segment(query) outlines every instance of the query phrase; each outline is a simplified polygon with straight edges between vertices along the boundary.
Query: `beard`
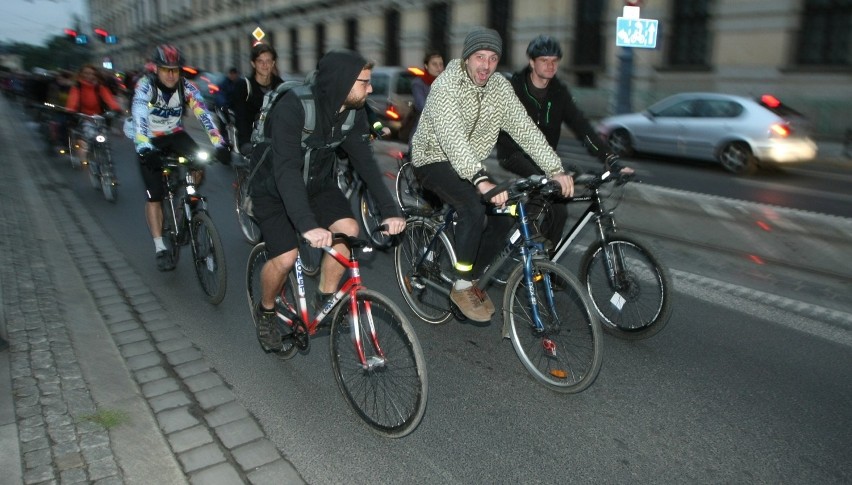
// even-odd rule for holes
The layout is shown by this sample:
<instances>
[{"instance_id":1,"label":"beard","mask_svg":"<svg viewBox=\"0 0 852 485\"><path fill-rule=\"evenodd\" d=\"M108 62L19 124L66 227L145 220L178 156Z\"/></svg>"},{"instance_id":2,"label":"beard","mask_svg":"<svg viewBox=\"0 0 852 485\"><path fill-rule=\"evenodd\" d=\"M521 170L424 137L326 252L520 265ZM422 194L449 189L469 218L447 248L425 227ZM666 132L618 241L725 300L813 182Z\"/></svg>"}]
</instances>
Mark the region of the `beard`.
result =
<instances>
[{"instance_id":1,"label":"beard","mask_svg":"<svg viewBox=\"0 0 852 485\"><path fill-rule=\"evenodd\" d=\"M344 108L349 109L359 109L365 106L367 98L367 96L359 97L350 94L346 99L343 104Z\"/></svg>"}]
</instances>

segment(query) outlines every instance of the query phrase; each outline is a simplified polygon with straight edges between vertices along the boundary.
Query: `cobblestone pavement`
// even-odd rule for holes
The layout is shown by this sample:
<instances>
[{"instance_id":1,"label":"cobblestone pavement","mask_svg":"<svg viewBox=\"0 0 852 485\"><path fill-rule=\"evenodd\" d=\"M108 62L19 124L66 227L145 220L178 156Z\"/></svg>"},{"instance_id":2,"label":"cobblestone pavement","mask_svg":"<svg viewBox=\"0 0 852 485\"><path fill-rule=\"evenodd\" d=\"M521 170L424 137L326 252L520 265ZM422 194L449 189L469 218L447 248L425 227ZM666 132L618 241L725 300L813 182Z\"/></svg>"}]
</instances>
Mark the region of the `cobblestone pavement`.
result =
<instances>
[{"instance_id":1,"label":"cobblestone pavement","mask_svg":"<svg viewBox=\"0 0 852 485\"><path fill-rule=\"evenodd\" d=\"M1 386L7 381L13 397L0 417L10 416L0 423L0 464L15 466L13 457L19 457L21 471L4 469L2 483L97 483L287 484L304 482L298 472L279 451L196 346L169 319L160 303L105 235L61 179L51 179L51 170L40 170L44 163L54 163L28 134L7 100L0 98L0 163L4 177L0 178L0 203L4 209L0 218L0 329L4 327L11 345L8 355L9 378L0 377L0 395L8 391Z\"/></svg>"}]
</instances>

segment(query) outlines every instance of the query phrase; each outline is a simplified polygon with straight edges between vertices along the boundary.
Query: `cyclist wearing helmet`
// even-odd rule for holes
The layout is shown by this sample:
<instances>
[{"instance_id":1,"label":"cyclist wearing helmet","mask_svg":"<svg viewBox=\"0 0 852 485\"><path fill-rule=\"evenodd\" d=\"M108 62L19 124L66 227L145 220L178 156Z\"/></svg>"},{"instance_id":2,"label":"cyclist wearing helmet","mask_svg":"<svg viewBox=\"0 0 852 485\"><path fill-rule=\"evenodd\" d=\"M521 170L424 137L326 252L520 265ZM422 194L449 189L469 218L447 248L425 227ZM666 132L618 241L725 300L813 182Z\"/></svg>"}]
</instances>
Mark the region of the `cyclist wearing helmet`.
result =
<instances>
[{"instance_id":1,"label":"cyclist wearing helmet","mask_svg":"<svg viewBox=\"0 0 852 485\"><path fill-rule=\"evenodd\" d=\"M529 115L543 133L551 147L555 150L560 138L562 122L566 124L576 137L582 141L588 152L610 167L617 162L617 157L609 153L608 147L599 137L583 113L577 106L567 86L556 77L562 53L559 43L550 36L540 35L531 41L527 49L529 65L512 76L511 83L517 95ZM497 146L499 163L501 167L523 177L543 173L527 154L504 132L499 135ZM549 216L545 216L541 229L542 235L554 243L560 240L567 217L567 209L565 204L552 204Z\"/></svg>"},{"instance_id":2,"label":"cyclist wearing helmet","mask_svg":"<svg viewBox=\"0 0 852 485\"><path fill-rule=\"evenodd\" d=\"M208 110L197 87L181 76L184 61L179 50L170 44L163 44L154 49L151 62L156 66L156 72L140 79L136 86L131 107L135 131L133 139L140 162L142 176L146 189L147 200L145 208L145 216L154 242L157 266L160 271L174 270L175 264L167 251L162 236L163 217L161 205L164 192L162 177L162 164L156 152L165 149L188 154L198 151L198 145L185 130L182 119L185 107L189 107L206 131L211 142L217 149L227 149L211 114Z\"/></svg>"}]
</instances>

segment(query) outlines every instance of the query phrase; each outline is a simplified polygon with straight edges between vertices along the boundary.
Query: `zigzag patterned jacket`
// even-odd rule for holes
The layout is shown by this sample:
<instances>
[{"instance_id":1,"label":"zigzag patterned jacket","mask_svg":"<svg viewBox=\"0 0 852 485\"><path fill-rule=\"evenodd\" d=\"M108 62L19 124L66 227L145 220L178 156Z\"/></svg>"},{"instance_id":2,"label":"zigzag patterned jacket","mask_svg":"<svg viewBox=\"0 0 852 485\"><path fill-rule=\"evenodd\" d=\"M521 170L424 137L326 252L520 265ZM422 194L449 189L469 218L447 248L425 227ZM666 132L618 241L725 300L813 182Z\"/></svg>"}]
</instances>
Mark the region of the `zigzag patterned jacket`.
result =
<instances>
[{"instance_id":1,"label":"zigzag patterned jacket","mask_svg":"<svg viewBox=\"0 0 852 485\"><path fill-rule=\"evenodd\" d=\"M454 59L433 84L412 143L412 160L416 167L448 160L460 177L472 181L477 173L484 169L484 161L490 154L496 143L499 134L502 129L516 141L545 172L552 175L563 171L561 161L528 114L516 95L509 81L496 72L483 87L477 87L468 76L461 59Z\"/></svg>"}]
</instances>

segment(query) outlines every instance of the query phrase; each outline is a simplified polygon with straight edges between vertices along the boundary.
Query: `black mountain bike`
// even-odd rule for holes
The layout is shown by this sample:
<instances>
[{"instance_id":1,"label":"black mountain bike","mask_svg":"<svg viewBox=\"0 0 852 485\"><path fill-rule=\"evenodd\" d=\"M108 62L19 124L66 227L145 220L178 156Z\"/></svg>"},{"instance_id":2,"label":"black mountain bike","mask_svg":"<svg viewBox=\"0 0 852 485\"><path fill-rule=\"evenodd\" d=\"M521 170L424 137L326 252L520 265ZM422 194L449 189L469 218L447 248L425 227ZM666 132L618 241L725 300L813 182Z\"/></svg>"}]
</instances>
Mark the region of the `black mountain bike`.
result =
<instances>
[{"instance_id":1,"label":"black mountain bike","mask_svg":"<svg viewBox=\"0 0 852 485\"><path fill-rule=\"evenodd\" d=\"M197 189L196 182L200 170L209 159L208 152L201 151L194 155L184 155L168 152L159 152L163 167L162 171L165 195L162 205L164 220L164 229L163 234L167 248L171 253L173 261L177 262L180 246L189 244L198 281L211 304L218 304L224 299L227 282L227 276L224 249L217 229L207 211L207 199Z\"/></svg>"}]
</instances>

